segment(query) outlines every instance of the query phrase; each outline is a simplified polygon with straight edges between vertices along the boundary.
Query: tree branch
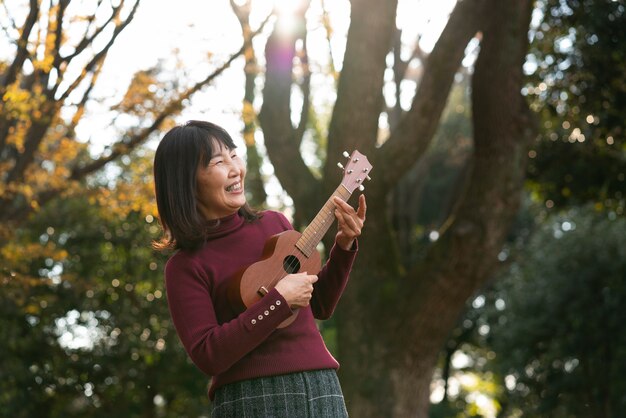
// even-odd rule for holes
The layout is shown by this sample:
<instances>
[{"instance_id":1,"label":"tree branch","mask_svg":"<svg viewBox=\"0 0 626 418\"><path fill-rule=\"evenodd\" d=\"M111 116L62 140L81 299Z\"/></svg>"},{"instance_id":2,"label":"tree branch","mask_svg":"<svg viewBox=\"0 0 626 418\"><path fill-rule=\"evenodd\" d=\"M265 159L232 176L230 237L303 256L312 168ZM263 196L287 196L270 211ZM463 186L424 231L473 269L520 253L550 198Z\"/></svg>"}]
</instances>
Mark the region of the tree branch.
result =
<instances>
[{"instance_id":1,"label":"tree branch","mask_svg":"<svg viewBox=\"0 0 626 418\"><path fill-rule=\"evenodd\" d=\"M401 346L406 347L403 373L409 379L421 372L414 359L419 359L432 369L436 360L435 356L454 325L466 301L478 287L489 279L497 263L497 256L519 206L527 156L526 150L534 135L528 107L520 92L523 82L522 66L528 46L527 34L533 2L529 0L489 0L482 27L484 35L473 78L472 99L475 144L473 170L470 174L468 188L450 227L431 248L424 262L411 271L402 295L400 316L405 320L401 327L420 331L402 336ZM397 404L408 406L416 401L404 399Z\"/></svg>"},{"instance_id":2,"label":"tree branch","mask_svg":"<svg viewBox=\"0 0 626 418\"><path fill-rule=\"evenodd\" d=\"M15 164L9 173L6 180L6 184L23 180L25 170L34 160L35 153L44 137L53 119L53 115L57 112L59 107L58 103L47 103L41 111L44 116L36 120L32 120L32 124L29 128L24 141L24 150L16 159Z\"/></svg>"},{"instance_id":3,"label":"tree branch","mask_svg":"<svg viewBox=\"0 0 626 418\"><path fill-rule=\"evenodd\" d=\"M303 103L300 115L300 120L295 132L295 138L297 138L299 144L301 144L309 120L310 102L310 87L311 75L308 58L308 53L306 40L306 36L303 40L303 47L300 58L301 65L303 73L303 79L300 86L303 96Z\"/></svg>"},{"instance_id":4,"label":"tree branch","mask_svg":"<svg viewBox=\"0 0 626 418\"><path fill-rule=\"evenodd\" d=\"M395 24L397 1L360 0L352 2L351 23L349 28L343 65L337 91L337 98L329 128L327 158L324 169L325 189L330 190L334 189L333 181L336 170L331 156L340 156L343 151L351 151L358 148L364 155L372 156L377 142L379 116L384 104L382 93L386 63L386 56L390 50Z\"/></svg>"},{"instance_id":5,"label":"tree branch","mask_svg":"<svg viewBox=\"0 0 626 418\"><path fill-rule=\"evenodd\" d=\"M39 12L38 0L30 0L30 8L29 13L21 30L20 36L17 42L17 49L15 57L10 65L6 70L3 76L0 76L1 83L0 88L0 98L4 96L7 88L17 80L17 75L29 55L28 48L28 39L37 20ZM4 111L4 99L0 104L0 155L4 154L8 133L10 128L13 123L10 118Z\"/></svg>"},{"instance_id":6,"label":"tree branch","mask_svg":"<svg viewBox=\"0 0 626 418\"><path fill-rule=\"evenodd\" d=\"M60 54L60 50L62 42L63 32L63 19L66 9L69 4L70 0L60 0L57 14L57 18L55 36L54 48L52 52L54 57L53 62L53 66L57 71L57 76L61 79L61 75L60 64L62 60Z\"/></svg>"},{"instance_id":7,"label":"tree branch","mask_svg":"<svg viewBox=\"0 0 626 418\"><path fill-rule=\"evenodd\" d=\"M86 75L93 71L94 67L105 58L110 48L114 43L119 35L133 19L136 11L140 2L137 0L126 19L120 23L116 25L114 31L106 45L87 63L79 75L74 81L57 100L62 103L77 86L82 82ZM60 76L59 80L53 89L53 93L55 93L60 85ZM115 9L118 14L124 1L122 1L118 9Z\"/></svg>"},{"instance_id":8,"label":"tree branch","mask_svg":"<svg viewBox=\"0 0 626 418\"><path fill-rule=\"evenodd\" d=\"M96 28L92 36L88 36L89 29L94 21L96 13L95 12L89 17L84 36L75 48L74 52L66 56L61 58L63 62L68 63L77 56L84 51L87 46L91 45L94 40L120 13L124 4L124 0L121 0L120 4L116 7L113 7L113 11L110 17L101 26ZM103 2L100 0L95 9L97 10ZM138 5L140 0L136 1Z\"/></svg>"},{"instance_id":9,"label":"tree branch","mask_svg":"<svg viewBox=\"0 0 626 418\"><path fill-rule=\"evenodd\" d=\"M251 0L246 0L244 4L239 4L234 0L230 0L231 7L238 19L242 32L244 42L247 46L246 50L244 54L245 58L244 75L245 73L245 84L242 113L242 117L244 125L243 130L243 137L246 145L247 183L247 190L250 194L250 204L254 207L262 207L266 201L267 197L261 172L263 157L259 154L255 138L257 115L253 105L255 99L256 81L259 70L256 55L251 40L251 32L249 19L251 10Z\"/></svg>"},{"instance_id":10,"label":"tree branch","mask_svg":"<svg viewBox=\"0 0 626 418\"><path fill-rule=\"evenodd\" d=\"M456 5L444 30L425 64L423 76L410 109L403 117L397 127L381 148L376 161L394 161L394 170L387 170L383 173L378 172L376 177L382 190L389 190L413 165L420 157L426 149L438 127L441 114L446 104L450 89L463 57L466 46L479 29L479 22L484 10L485 0L465 0Z\"/></svg>"},{"instance_id":11,"label":"tree branch","mask_svg":"<svg viewBox=\"0 0 626 418\"><path fill-rule=\"evenodd\" d=\"M411 62L416 59L423 63L426 61L428 55L421 49L420 45L421 33L417 38L412 54L406 61L402 59L401 54L402 42L401 44L402 30L396 28L392 50L394 58L393 67L395 90L395 105L392 107L387 107L386 110L388 117L391 132L396 128L404 112L401 105L402 81L405 80L408 67Z\"/></svg>"},{"instance_id":12,"label":"tree branch","mask_svg":"<svg viewBox=\"0 0 626 418\"><path fill-rule=\"evenodd\" d=\"M211 82L229 68L233 61L242 55L248 45L244 44L239 51L234 54L219 68L205 78L183 92L176 99L172 99L157 116L150 126L143 129L137 133L126 137L121 141L113 145L110 155L103 156L84 166L80 167L74 167L71 171L70 179L77 180L104 167L104 165L129 152L147 139L150 134L158 130L166 118L178 111L182 106L182 102ZM261 25L258 30L254 32L253 36L259 33L263 28L269 19L269 15Z\"/></svg>"},{"instance_id":13,"label":"tree branch","mask_svg":"<svg viewBox=\"0 0 626 418\"><path fill-rule=\"evenodd\" d=\"M57 89L60 84L60 80L52 89L47 89L47 74L41 70L34 73L36 77L43 76L41 81L44 93L47 97L47 101L42 107L41 112L42 116L32 121L32 125L29 129L24 142L24 150L17 159L7 178L7 183L21 180L27 167L34 161L36 152L56 114L69 94L81 83L88 74L92 74L97 65L101 65L108 51L115 41L117 37L121 32L132 20L140 1L136 1L126 20L117 25L112 35L107 44L92 59L84 68L81 73L68 88L61 97L55 100L54 96Z\"/></svg>"},{"instance_id":14,"label":"tree branch","mask_svg":"<svg viewBox=\"0 0 626 418\"><path fill-rule=\"evenodd\" d=\"M18 72L21 69L24 62L29 55L27 45L28 47L28 39L33 28L37 21L39 10L38 0L30 0L30 10L23 27L22 28L20 37L17 42L17 50L15 58L5 73L4 78L2 81L2 87L0 90L0 97L4 94L6 87L12 84L16 80Z\"/></svg>"},{"instance_id":15,"label":"tree branch","mask_svg":"<svg viewBox=\"0 0 626 418\"><path fill-rule=\"evenodd\" d=\"M306 33L290 34L281 33L275 28L267 42L265 51L266 61L266 78L263 94L263 103L259 116L259 120L263 129L266 147L277 176L282 186L292 198L296 207L297 223L313 218L320 199L320 185L304 162L300 153L300 146L303 134L306 127L306 116L302 116L308 104L308 95L306 91L306 79L303 87L304 101L301 111L301 122L299 128L294 128L291 121L291 89L293 81L293 60L295 56L295 44L297 39L302 39L306 38ZM306 8L303 7L297 17L297 27L305 28L305 16Z\"/></svg>"},{"instance_id":16,"label":"tree branch","mask_svg":"<svg viewBox=\"0 0 626 418\"><path fill-rule=\"evenodd\" d=\"M98 78L101 72L103 67L103 63L100 63L94 70L89 84L82 96L81 100L76 104L76 111L73 116L68 126L68 139L75 139L75 129L84 114L85 107L90 98L92 92L95 87Z\"/></svg>"}]
</instances>

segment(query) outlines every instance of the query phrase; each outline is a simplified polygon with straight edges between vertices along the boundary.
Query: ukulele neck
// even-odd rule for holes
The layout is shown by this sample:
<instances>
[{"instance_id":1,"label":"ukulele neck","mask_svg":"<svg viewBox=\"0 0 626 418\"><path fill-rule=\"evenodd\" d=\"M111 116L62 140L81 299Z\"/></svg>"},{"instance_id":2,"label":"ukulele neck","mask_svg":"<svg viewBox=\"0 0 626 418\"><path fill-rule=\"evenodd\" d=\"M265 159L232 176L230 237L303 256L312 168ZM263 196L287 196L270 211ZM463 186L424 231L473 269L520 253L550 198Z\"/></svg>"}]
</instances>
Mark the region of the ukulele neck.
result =
<instances>
[{"instance_id":1,"label":"ukulele neck","mask_svg":"<svg viewBox=\"0 0 626 418\"><path fill-rule=\"evenodd\" d=\"M316 248L334 221L335 218L334 211L336 207L332 200L336 196L346 202L352 193L341 184L333 193L312 221L303 232L302 235L295 245L308 258Z\"/></svg>"}]
</instances>

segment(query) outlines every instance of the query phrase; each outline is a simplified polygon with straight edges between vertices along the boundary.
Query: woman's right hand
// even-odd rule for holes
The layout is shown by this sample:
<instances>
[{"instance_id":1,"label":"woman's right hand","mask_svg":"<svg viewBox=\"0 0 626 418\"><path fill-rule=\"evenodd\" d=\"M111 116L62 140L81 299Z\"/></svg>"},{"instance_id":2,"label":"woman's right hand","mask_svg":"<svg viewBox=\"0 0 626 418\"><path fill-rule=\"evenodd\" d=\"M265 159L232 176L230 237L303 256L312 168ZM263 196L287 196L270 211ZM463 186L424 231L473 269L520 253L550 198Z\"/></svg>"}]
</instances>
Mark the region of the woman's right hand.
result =
<instances>
[{"instance_id":1,"label":"woman's right hand","mask_svg":"<svg viewBox=\"0 0 626 418\"><path fill-rule=\"evenodd\" d=\"M275 287L277 291L281 294L291 308L301 308L307 306L312 296L313 289L313 285L319 278L315 275L310 275L305 272L301 273L289 274L279 281Z\"/></svg>"}]
</instances>

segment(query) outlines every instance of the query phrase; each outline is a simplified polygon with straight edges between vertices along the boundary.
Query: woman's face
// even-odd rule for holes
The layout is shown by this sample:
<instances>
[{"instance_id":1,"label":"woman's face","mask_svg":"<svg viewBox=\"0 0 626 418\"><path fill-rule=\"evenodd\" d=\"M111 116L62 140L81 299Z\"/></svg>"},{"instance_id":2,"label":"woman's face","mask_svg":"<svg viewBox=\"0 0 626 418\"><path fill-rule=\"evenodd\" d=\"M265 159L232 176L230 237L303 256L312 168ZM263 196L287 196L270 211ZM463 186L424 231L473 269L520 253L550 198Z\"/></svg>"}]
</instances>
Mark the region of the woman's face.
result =
<instances>
[{"instance_id":1,"label":"woman's face","mask_svg":"<svg viewBox=\"0 0 626 418\"><path fill-rule=\"evenodd\" d=\"M198 210L208 220L218 219L236 213L246 202L244 190L244 179L246 171L245 164L237 154L235 149L229 149L217 140L212 142L212 158L207 166L199 165L196 176L196 187Z\"/></svg>"}]
</instances>

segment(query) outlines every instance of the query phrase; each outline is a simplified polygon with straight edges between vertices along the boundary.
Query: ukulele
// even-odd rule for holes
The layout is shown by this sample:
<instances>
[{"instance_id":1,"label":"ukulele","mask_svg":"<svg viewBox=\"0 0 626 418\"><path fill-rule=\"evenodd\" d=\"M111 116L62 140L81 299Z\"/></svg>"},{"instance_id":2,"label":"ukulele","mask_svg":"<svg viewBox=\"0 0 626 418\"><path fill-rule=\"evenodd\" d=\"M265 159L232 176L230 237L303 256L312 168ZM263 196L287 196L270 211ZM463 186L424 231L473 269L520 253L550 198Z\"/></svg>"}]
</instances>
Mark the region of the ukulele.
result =
<instances>
[{"instance_id":1,"label":"ukulele","mask_svg":"<svg viewBox=\"0 0 626 418\"><path fill-rule=\"evenodd\" d=\"M373 167L364 155L355 150L350 156L347 152L342 153L348 160L345 169L341 162L337 164L344 172L343 180L312 221L302 233L294 230L288 230L271 237L266 241L261 260L252 264L243 271L232 277L228 287L228 294L229 302L236 308L243 311L266 295L286 275L301 272L316 274L321 270L321 256L317 250L317 246L334 221L335 204L331 201L335 195L346 202L356 188L364 190L363 181L370 180L369 173ZM299 309L292 307L292 315L280 324L277 328L282 328L289 325L296 319Z\"/></svg>"}]
</instances>

